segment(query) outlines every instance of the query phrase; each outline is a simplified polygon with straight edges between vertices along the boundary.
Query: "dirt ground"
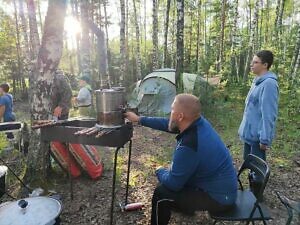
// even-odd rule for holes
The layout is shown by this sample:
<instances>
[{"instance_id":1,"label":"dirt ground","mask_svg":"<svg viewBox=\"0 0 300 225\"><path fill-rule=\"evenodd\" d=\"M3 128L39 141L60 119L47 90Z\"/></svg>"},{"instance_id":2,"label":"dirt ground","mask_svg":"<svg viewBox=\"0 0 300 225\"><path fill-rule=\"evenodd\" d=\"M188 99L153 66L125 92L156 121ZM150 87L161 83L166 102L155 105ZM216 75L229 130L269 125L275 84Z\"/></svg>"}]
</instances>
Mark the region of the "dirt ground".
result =
<instances>
[{"instance_id":1,"label":"dirt ground","mask_svg":"<svg viewBox=\"0 0 300 225\"><path fill-rule=\"evenodd\" d=\"M121 212L118 203L124 201L125 191L127 153L125 148L120 155L119 165L121 165L119 170L119 181L117 185L114 220L115 224L149 224L151 205L151 196L157 182L153 172L157 164L157 158L168 159L162 150L172 148L175 142L173 135L157 131L142 127L135 127L134 131L131 168L131 179L129 193L129 202L143 202L145 206L142 210L133 212ZM95 181L82 177L74 181L74 200L70 201L69 185L67 178L58 180L54 178L56 185L55 190L63 196L63 202L64 208L61 216L62 224L108 224L109 220L110 201L112 181L112 149L100 149L104 161L105 171L101 179ZM285 224L287 216L286 210L281 204L275 195L274 191L277 190L282 193L293 199L299 199L299 189L300 185L299 180L300 170L299 165L293 169L285 170L271 163L272 172L265 194L265 201L267 206L271 209L273 220L268 224L280 225ZM207 213L203 212L197 212L195 216L191 217L185 216L179 213L173 213L170 225L185 224L213 224ZM240 159L235 159L237 167L240 164ZM299 220L294 219L293 224L299 224ZM165 165L168 165L166 160Z\"/></svg>"},{"instance_id":2,"label":"dirt ground","mask_svg":"<svg viewBox=\"0 0 300 225\"><path fill-rule=\"evenodd\" d=\"M114 224L144 224L149 224L151 207L151 197L157 182L154 172L155 167L160 164L167 166L171 159L171 150L175 144L175 136L167 133L161 132L138 126L135 126L133 140L131 170L129 193L129 202L141 202L145 205L142 210L130 212L121 212L119 203L124 201L125 194L127 153L127 146L121 150L118 160L116 198L114 209ZM60 169L56 169L48 181L51 185L51 191L56 192L62 196L63 209L60 217L62 225L69 225L109 224L109 217L111 196L113 165L113 149L99 147L99 151L102 157L104 164L104 172L102 177L98 180L94 181L85 176L73 180L73 187L74 199L70 200L70 186L68 177ZM300 180L300 168L299 164L300 160L300 155L291 160L291 167L283 167L273 160L271 152L269 159L271 170L271 176L265 192L265 203L271 210L274 219L267 224L281 225L285 224L287 216L287 212L274 193L276 190L290 198L299 200ZM212 221L206 212L198 212L192 217L185 216L179 213L173 213L169 225L181 225L212 224ZM240 164L241 160L241 156L233 156L237 168ZM299 219L295 218L292 224L300 224ZM236 224L229 222L225 224Z\"/></svg>"}]
</instances>

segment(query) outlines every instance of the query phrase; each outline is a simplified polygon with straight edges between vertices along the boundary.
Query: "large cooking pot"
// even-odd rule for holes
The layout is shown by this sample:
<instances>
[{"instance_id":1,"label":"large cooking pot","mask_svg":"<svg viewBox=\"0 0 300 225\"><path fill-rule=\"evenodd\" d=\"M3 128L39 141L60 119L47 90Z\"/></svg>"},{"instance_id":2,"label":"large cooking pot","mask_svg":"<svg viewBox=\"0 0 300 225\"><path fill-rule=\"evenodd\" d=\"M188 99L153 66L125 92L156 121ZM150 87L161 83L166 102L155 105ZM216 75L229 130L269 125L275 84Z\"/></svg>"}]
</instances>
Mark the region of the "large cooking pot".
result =
<instances>
[{"instance_id":1,"label":"large cooking pot","mask_svg":"<svg viewBox=\"0 0 300 225\"><path fill-rule=\"evenodd\" d=\"M5 193L5 178L7 171L8 168L5 166L0 166L0 199Z\"/></svg>"},{"instance_id":2,"label":"large cooking pot","mask_svg":"<svg viewBox=\"0 0 300 225\"><path fill-rule=\"evenodd\" d=\"M112 87L114 88L106 89L95 90L96 96L97 119L97 121L98 125L105 128L109 128L116 127L120 126L124 124L124 119L123 115L124 109L126 103L125 96L125 88L121 87Z\"/></svg>"},{"instance_id":3,"label":"large cooking pot","mask_svg":"<svg viewBox=\"0 0 300 225\"><path fill-rule=\"evenodd\" d=\"M55 198L39 196L37 197L27 198L12 202L4 203L0 206L0 224L3 225L55 225L59 224L59 216L61 212L62 208L61 202Z\"/></svg>"}]
</instances>

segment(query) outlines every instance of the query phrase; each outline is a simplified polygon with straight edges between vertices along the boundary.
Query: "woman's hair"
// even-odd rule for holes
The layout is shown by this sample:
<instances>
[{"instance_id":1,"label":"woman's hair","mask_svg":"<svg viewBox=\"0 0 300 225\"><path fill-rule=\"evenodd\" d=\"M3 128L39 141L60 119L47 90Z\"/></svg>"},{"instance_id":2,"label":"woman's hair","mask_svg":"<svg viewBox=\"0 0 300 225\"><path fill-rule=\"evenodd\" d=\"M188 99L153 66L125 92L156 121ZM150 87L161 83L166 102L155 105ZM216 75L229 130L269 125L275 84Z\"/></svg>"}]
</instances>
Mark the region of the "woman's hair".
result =
<instances>
[{"instance_id":1,"label":"woman's hair","mask_svg":"<svg viewBox=\"0 0 300 225\"><path fill-rule=\"evenodd\" d=\"M9 87L10 89L9 84L5 83L1 84L0 87L1 88L4 90L2 91L9 92Z\"/></svg>"}]
</instances>

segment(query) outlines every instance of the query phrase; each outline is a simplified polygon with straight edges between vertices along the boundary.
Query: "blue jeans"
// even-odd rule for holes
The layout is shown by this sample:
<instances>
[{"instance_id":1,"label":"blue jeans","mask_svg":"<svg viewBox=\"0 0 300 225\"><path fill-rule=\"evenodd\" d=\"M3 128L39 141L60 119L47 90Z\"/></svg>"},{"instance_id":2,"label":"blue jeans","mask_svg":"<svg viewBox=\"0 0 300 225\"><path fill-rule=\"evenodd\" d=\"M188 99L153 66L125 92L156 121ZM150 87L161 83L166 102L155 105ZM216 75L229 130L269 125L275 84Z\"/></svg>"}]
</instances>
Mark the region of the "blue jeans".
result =
<instances>
[{"instance_id":1,"label":"blue jeans","mask_svg":"<svg viewBox=\"0 0 300 225\"><path fill-rule=\"evenodd\" d=\"M244 161L250 153L251 154L252 154L264 160L265 162L266 160L266 152L265 150L261 150L260 147L259 143L258 142L253 144L249 145L251 144L244 143L244 156L243 154Z\"/></svg>"}]
</instances>

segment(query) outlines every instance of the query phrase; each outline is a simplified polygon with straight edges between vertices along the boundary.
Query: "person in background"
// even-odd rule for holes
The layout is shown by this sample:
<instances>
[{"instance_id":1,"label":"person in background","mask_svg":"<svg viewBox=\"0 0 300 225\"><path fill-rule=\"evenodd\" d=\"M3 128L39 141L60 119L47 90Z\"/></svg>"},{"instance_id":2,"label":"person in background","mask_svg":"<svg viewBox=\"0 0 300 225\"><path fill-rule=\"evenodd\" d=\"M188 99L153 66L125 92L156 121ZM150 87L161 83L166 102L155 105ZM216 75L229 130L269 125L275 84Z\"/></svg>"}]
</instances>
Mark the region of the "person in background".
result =
<instances>
[{"instance_id":1,"label":"person in background","mask_svg":"<svg viewBox=\"0 0 300 225\"><path fill-rule=\"evenodd\" d=\"M56 70L54 77L52 89L51 109L53 114L54 119L63 120L68 119L70 107L71 107L72 92L68 78L65 76L62 70Z\"/></svg>"},{"instance_id":2,"label":"person in background","mask_svg":"<svg viewBox=\"0 0 300 225\"><path fill-rule=\"evenodd\" d=\"M92 101L92 89L89 83L90 83L90 79L87 75L83 75L79 77L79 85L80 89L78 95L73 100L75 106L79 108L79 112L81 116L89 116L91 115Z\"/></svg>"},{"instance_id":3,"label":"person in background","mask_svg":"<svg viewBox=\"0 0 300 225\"><path fill-rule=\"evenodd\" d=\"M151 225L165 225L169 223L172 208L189 214L193 214L195 210L210 211L218 212L230 209L234 205L237 195L237 176L230 153L223 142L220 137L210 124L201 114L201 108L199 100L196 96L187 94L179 94L175 98L172 104L170 119L150 117L140 117L132 112L125 113L125 117L132 122L137 122L144 126L159 130L175 133L180 133L176 136L177 142L173 155L173 159L170 168L158 167L155 172L158 179L159 183L154 192L152 199L152 204Z\"/></svg>"},{"instance_id":4,"label":"person in background","mask_svg":"<svg viewBox=\"0 0 300 225\"><path fill-rule=\"evenodd\" d=\"M13 112L13 96L9 93L8 93L10 88L9 85L10 84L4 83L0 85L0 117L3 121L4 122L11 122L16 120L15 115ZM8 139L12 141L13 139L14 141L14 137L13 133L9 132L6 133Z\"/></svg>"},{"instance_id":5,"label":"person in background","mask_svg":"<svg viewBox=\"0 0 300 225\"><path fill-rule=\"evenodd\" d=\"M278 107L279 89L276 75L269 70L273 62L273 53L267 50L263 50L256 53L253 58L250 66L253 73L256 75L253 81L245 101L245 107L242 121L238 131L240 138L244 143L244 151L243 155L244 159L251 153L266 161L266 152L270 149L273 138L274 138L276 121L278 113Z\"/></svg>"}]
</instances>

